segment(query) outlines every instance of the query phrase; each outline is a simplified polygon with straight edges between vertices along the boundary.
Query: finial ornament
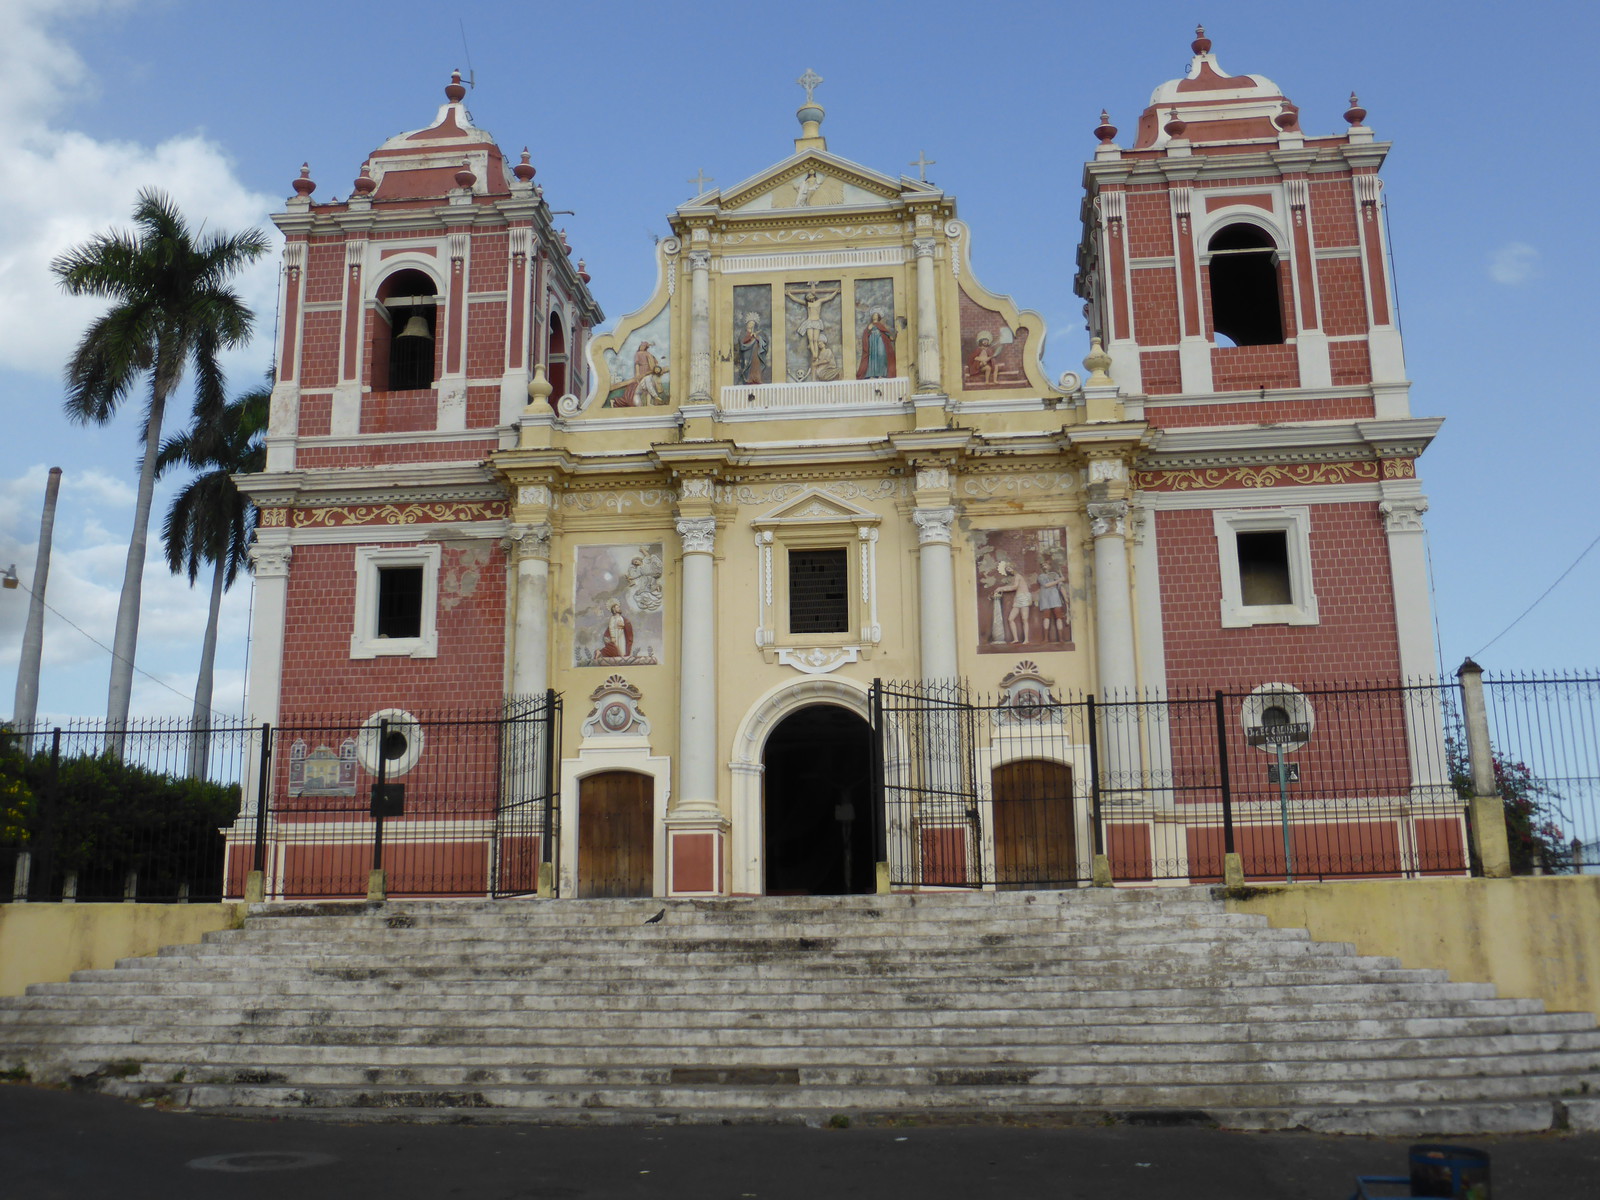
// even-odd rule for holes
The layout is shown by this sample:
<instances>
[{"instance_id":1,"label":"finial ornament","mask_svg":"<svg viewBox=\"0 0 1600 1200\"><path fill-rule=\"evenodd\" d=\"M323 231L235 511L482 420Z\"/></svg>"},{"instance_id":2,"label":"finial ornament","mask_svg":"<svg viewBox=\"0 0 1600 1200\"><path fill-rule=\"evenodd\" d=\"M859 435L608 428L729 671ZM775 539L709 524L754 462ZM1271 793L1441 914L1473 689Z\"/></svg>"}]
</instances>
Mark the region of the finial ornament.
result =
<instances>
[{"instance_id":1,"label":"finial ornament","mask_svg":"<svg viewBox=\"0 0 1600 1200\"><path fill-rule=\"evenodd\" d=\"M546 377L544 363L537 363L535 367L533 376L530 380L527 390L531 406L549 402L553 387Z\"/></svg>"},{"instance_id":2,"label":"finial ornament","mask_svg":"<svg viewBox=\"0 0 1600 1200\"><path fill-rule=\"evenodd\" d=\"M1351 126L1358 126L1363 123L1367 115L1367 110L1360 106L1357 94L1353 90L1349 96L1350 108L1344 113L1344 117Z\"/></svg>"},{"instance_id":3,"label":"finial ornament","mask_svg":"<svg viewBox=\"0 0 1600 1200\"><path fill-rule=\"evenodd\" d=\"M1163 128L1167 135L1172 138L1182 138L1186 131L1188 125L1180 116L1176 108L1170 108L1168 115L1168 119Z\"/></svg>"},{"instance_id":4,"label":"finial ornament","mask_svg":"<svg viewBox=\"0 0 1600 1200\"><path fill-rule=\"evenodd\" d=\"M1116 138L1117 128L1110 124L1109 112L1103 108L1100 114L1100 123L1094 130L1094 136L1103 144L1110 143Z\"/></svg>"},{"instance_id":5,"label":"finial ornament","mask_svg":"<svg viewBox=\"0 0 1600 1200\"><path fill-rule=\"evenodd\" d=\"M293 182L292 186L297 195L301 197L309 197L317 185L310 179L310 169L308 163L303 163L298 177Z\"/></svg>"},{"instance_id":6,"label":"finial ornament","mask_svg":"<svg viewBox=\"0 0 1600 1200\"><path fill-rule=\"evenodd\" d=\"M1213 46L1211 40L1205 36L1205 29L1203 24L1197 24L1195 32L1195 38L1191 45L1193 52L1198 55L1208 54Z\"/></svg>"},{"instance_id":7,"label":"finial ornament","mask_svg":"<svg viewBox=\"0 0 1600 1200\"><path fill-rule=\"evenodd\" d=\"M453 104L460 103L466 93L466 89L461 82L461 74L459 70L452 70L451 81L445 88L445 93L449 102Z\"/></svg>"},{"instance_id":8,"label":"finial ornament","mask_svg":"<svg viewBox=\"0 0 1600 1200\"><path fill-rule=\"evenodd\" d=\"M1092 337L1090 353L1083 359L1083 366L1090 371L1090 377L1084 382L1086 387L1097 387L1114 386L1114 381L1108 373L1112 362L1111 356L1104 350L1101 337Z\"/></svg>"},{"instance_id":9,"label":"finial ornament","mask_svg":"<svg viewBox=\"0 0 1600 1200\"><path fill-rule=\"evenodd\" d=\"M824 82L823 78L817 75L812 69L808 68L804 74L795 81L806 90L806 101L808 105L814 103L814 92L817 86Z\"/></svg>"},{"instance_id":10,"label":"finial ornament","mask_svg":"<svg viewBox=\"0 0 1600 1200\"><path fill-rule=\"evenodd\" d=\"M526 146L521 150L520 162L513 169L513 173L518 180L524 183L532 180L536 174L536 170L531 163L530 149Z\"/></svg>"}]
</instances>

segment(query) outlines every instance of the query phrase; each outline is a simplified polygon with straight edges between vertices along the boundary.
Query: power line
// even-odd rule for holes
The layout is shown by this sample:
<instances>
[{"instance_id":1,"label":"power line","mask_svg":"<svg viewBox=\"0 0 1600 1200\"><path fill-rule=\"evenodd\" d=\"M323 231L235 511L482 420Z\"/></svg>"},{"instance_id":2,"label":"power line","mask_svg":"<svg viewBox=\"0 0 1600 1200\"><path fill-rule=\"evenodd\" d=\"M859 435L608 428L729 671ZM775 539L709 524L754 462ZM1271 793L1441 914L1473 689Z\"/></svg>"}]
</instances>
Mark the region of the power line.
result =
<instances>
[{"instance_id":1,"label":"power line","mask_svg":"<svg viewBox=\"0 0 1600 1200\"><path fill-rule=\"evenodd\" d=\"M1547 597L1578 565L1583 559L1600 541L1600 533L1594 538L1560 576L1531 604L1516 618L1480 649L1470 656L1476 658L1513 628Z\"/></svg>"},{"instance_id":2,"label":"power line","mask_svg":"<svg viewBox=\"0 0 1600 1200\"><path fill-rule=\"evenodd\" d=\"M54 607L48 601L41 598L41 602L46 609L66 623L92 643L111 655L114 660L128 661ZM130 663L134 671L193 705L195 701L195 697L186 694L161 679L138 667L136 663ZM211 713L213 717L223 718L231 715L212 708ZM32 596L31 587L21 584L23 590Z\"/></svg>"}]
</instances>

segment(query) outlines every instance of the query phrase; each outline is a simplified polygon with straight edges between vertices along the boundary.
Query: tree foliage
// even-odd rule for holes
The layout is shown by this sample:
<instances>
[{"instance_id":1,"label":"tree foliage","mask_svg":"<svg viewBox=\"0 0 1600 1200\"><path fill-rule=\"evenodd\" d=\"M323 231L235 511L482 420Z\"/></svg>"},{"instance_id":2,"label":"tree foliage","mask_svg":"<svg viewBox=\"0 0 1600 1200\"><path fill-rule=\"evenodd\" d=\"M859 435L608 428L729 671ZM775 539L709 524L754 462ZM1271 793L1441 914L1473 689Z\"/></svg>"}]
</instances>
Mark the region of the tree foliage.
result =
<instances>
[{"instance_id":1,"label":"tree foliage","mask_svg":"<svg viewBox=\"0 0 1600 1200\"><path fill-rule=\"evenodd\" d=\"M1532 874L1537 868L1549 873L1565 873L1573 869L1571 847L1564 834L1559 794L1522 762L1509 760L1495 752L1493 760L1496 789L1503 802L1512 874ZM1453 787L1464 800L1472 797L1473 791L1472 771L1464 743L1455 739L1446 742Z\"/></svg>"}]
</instances>

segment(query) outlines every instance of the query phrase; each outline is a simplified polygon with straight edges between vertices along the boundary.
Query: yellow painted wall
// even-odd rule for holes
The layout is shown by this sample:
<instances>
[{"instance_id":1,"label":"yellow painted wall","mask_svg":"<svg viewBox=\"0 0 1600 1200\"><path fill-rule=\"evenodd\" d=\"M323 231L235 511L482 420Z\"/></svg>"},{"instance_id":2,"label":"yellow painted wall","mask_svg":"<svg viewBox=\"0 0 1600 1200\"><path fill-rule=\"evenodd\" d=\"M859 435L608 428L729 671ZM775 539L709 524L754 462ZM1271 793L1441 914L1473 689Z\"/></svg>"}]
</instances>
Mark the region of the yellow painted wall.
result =
<instances>
[{"instance_id":1,"label":"yellow painted wall","mask_svg":"<svg viewBox=\"0 0 1600 1200\"><path fill-rule=\"evenodd\" d=\"M243 920L242 904L142 904L136 903L0 904L0 996L22 995L28 984L67 981L75 970L112 968L117 959L154 954L161 946L198 943L206 932L238 927Z\"/></svg>"},{"instance_id":2,"label":"yellow painted wall","mask_svg":"<svg viewBox=\"0 0 1600 1200\"><path fill-rule=\"evenodd\" d=\"M1503 997L1542 998L1550 1011L1600 1011L1600 875L1495 879L1390 880L1252 887L1248 898L1228 900L1229 911L1264 915L1275 928L1306 928L1317 940L1353 943L1361 954L1398 957L1406 967L1444 968L1455 981L1493 982Z\"/></svg>"}]
</instances>

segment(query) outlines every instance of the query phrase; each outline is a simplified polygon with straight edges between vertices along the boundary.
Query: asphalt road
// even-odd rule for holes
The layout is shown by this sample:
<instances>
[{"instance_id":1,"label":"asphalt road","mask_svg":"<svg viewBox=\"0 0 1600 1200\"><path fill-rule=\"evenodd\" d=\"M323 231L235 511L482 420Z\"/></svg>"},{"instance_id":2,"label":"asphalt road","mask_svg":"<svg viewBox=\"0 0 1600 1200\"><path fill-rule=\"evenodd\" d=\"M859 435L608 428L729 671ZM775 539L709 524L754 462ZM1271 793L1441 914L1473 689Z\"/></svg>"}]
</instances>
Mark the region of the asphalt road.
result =
<instances>
[{"instance_id":1,"label":"asphalt road","mask_svg":"<svg viewBox=\"0 0 1600 1200\"><path fill-rule=\"evenodd\" d=\"M0 1195L7 1200L181 1200L185 1199L414 1200L455 1197L477 1200L849 1200L858 1196L880 1200L1012 1200L1347 1200L1357 1175L1404 1174L1409 1139L1343 1138L1305 1134L1240 1134L1206 1129L939 1127L815 1129L773 1126L654 1128L545 1128L510 1126L423 1126L248 1120L163 1111L90 1094L13 1085L0 1086ZM1493 1200L1593 1200L1600 1195L1600 1133L1459 1139L1492 1155Z\"/></svg>"}]
</instances>

